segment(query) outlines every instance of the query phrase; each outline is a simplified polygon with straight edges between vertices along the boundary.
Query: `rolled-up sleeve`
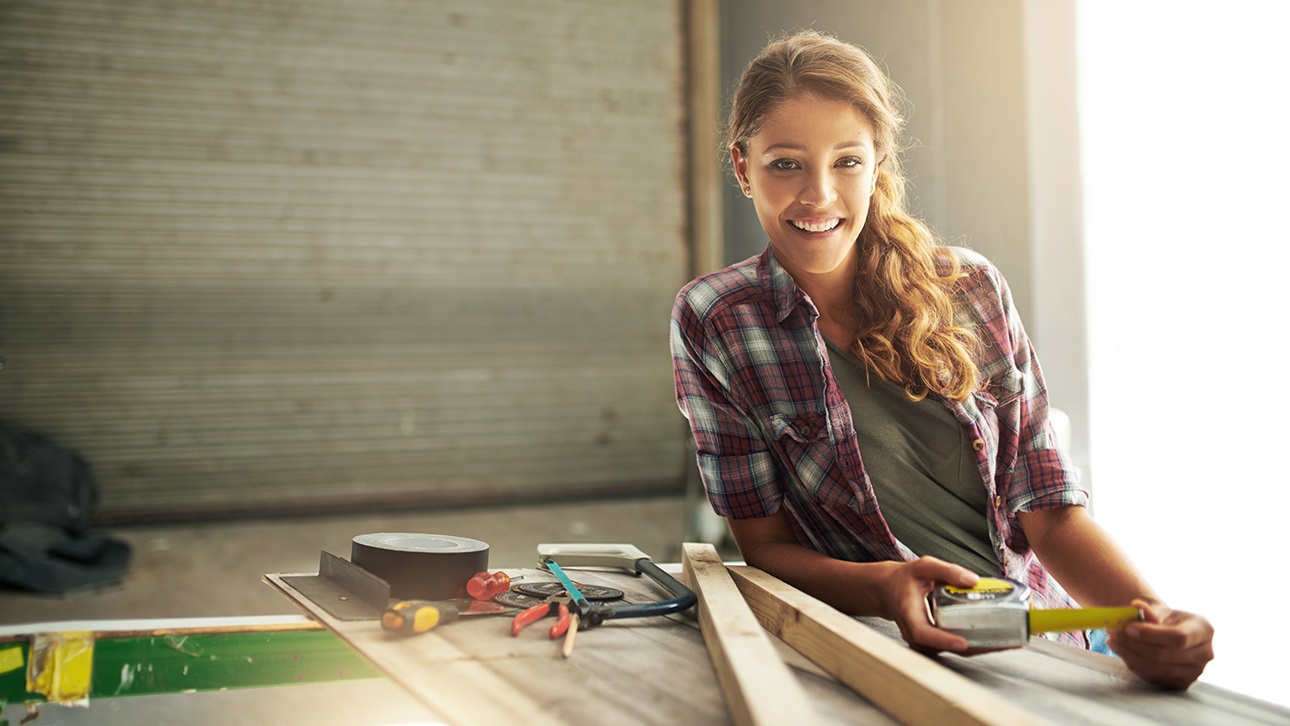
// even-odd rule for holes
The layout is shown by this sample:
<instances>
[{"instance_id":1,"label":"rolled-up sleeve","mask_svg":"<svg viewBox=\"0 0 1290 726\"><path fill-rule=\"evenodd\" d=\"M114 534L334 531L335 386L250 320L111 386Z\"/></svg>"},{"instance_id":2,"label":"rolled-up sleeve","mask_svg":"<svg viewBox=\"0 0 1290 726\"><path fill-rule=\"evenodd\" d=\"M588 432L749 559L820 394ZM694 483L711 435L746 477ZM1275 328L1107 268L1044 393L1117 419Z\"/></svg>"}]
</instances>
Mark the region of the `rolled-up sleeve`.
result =
<instances>
[{"instance_id":1,"label":"rolled-up sleeve","mask_svg":"<svg viewBox=\"0 0 1290 726\"><path fill-rule=\"evenodd\" d=\"M1001 353L1006 353L1010 359L1008 363L1016 371L1011 377L1019 383L1020 390L1013 404L1018 408L1014 415L1002 417L1014 429L1015 447L1001 443L1001 450L1013 449L1015 457L1007 477L1005 498L1011 511L1032 511L1070 505L1086 506L1089 501L1088 491L1078 480L1077 473L1068 455L1060 449L1055 431L1050 422L1048 394L1041 367L1014 303L1007 282L992 265L990 271L1001 308L1001 314L997 319L1005 325L995 339Z\"/></svg>"},{"instance_id":2,"label":"rolled-up sleeve","mask_svg":"<svg viewBox=\"0 0 1290 726\"><path fill-rule=\"evenodd\" d=\"M710 502L717 515L738 519L764 517L778 510L783 497L775 464L759 427L732 397L730 382L733 371L732 356L721 337L695 308L702 307L704 287L688 286L678 295L671 319L670 339L677 404L689 423L696 444L698 467Z\"/></svg>"}]
</instances>

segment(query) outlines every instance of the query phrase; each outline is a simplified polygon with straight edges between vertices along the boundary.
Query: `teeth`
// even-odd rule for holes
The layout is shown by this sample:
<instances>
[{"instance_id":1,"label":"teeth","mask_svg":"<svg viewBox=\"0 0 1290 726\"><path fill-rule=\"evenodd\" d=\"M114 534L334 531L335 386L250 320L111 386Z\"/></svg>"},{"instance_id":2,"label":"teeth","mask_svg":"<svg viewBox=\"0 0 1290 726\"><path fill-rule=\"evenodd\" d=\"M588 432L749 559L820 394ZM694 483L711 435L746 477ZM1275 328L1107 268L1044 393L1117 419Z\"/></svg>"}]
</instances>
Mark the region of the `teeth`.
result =
<instances>
[{"instance_id":1,"label":"teeth","mask_svg":"<svg viewBox=\"0 0 1290 726\"><path fill-rule=\"evenodd\" d=\"M824 221L815 222L796 220L789 222L794 226L802 230L810 232L822 232L829 231L835 228L840 224L841 220L837 218Z\"/></svg>"}]
</instances>

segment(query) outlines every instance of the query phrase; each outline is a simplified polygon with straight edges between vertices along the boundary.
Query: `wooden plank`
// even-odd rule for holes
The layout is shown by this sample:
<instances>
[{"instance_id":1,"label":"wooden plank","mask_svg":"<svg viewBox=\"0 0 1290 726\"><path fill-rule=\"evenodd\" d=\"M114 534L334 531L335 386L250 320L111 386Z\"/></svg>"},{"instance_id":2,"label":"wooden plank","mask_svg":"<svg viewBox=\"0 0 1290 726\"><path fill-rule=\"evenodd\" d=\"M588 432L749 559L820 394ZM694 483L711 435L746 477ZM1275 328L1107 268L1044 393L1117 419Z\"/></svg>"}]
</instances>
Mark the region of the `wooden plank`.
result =
<instances>
[{"instance_id":1,"label":"wooden plank","mask_svg":"<svg viewBox=\"0 0 1290 726\"><path fill-rule=\"evenodd\" d=\"M686 578L699 598L699 621L704 640L735 724L805 724L815 721L815 712L793 675L781 659L732 580L716 550L711 544L687 543L683 545L682 562Z\"/></svg>"},{"instance_id":2,"label":"wooden plank","mask_svg":"<svg viewBox=\"0 0 1290 726\"><path fill-rule=\"evenodd\" d=\"M298 615L154 619L105 619L47 622L0 626L0 643L23 641L37 634L73 631L86 631L94 633L96 638L154 637L172 635L215 635L235 633L280 632L303 630L321 630L322 626L316 621Z\"/></svg>"},{"instance_id":3,"label":"wooden plank","mask_svg":"<svg viewBox=\"0 0 1290 726\"><path fill-rule=\"evenodd\" d=\"M266 580L347 642L420 700L437 715L459 724L528 723L556 726L562 722L551 717L527 695L433 631L416 637L415 648L408 647L413 640L388 636L376 620L350 623L344 625L277 575L265 575Z\"/></svg>"},{"instance_id":4,"label":"wooden plank","mask_svg":"<svg viewBox=\"0 0 1290 726\"><path fill-rule=\"evenodd\" d=\"M461 725L511 723L625 723L667 726L678 723L723 723L727 717L715 676L702 654L702 637L697 628L686 627L670 616L613 620L579 635L571 658L561 656L562 641L547 638L549 620L528 627L517 638L510 635L510 617L468 617L414 638L391 637L374 622L339 622L281 580L284 575L266 575L265 580L314 617L447 722ZM627 602L651 602L669 597L649 580L626 573L569 571L575 582L611 586L625 592ZM534 569L505 569L515 581L555 581L551 574ZM832 698L833 713L842 713L852 694L839 684L823 697Z\"/></svg>"},{"instance_id":5,"label":"wooden plank","mask_svg":"<svg viewBox=\"0 0 1290 726\"><path fill-rule=\"evenodd\" d=\"M729 567L734 581L762 626L901 722L909 725L962 724L997 725L1041 724L1047 722L1014 705L1005 695L983 688L926 657L879 634L832 607L753 567Z\"/></svg>"},{"instance_id":6,"label":"wooden plank","mask_svg":"<svg viewBox=\"0 0 1290 726\"><path fill-rule=\"evenodd\" d=\"M1025 648L968 658L950 655L928 658L908 650L891 622L875 618L852 619L816 601L798 602L782 583L769 593L749 585L747 568L731 568L731 575L756 614L782 633L780 649L794 648L798 663L810 659L820 666L790 670L821 721L829 723L1037 723L1036 713L1054 722L1076 726L1148 726L1155 724L1246 726L1290 725L1290 711L1201 683L1184 693L1162 691L1135 680L1115 659L1039 642ZM550 640L541 624L512 637L507 617L469 617L415 638L391 638L374 623L340 623L317 611L270 575L265 579L447 722L462 724L532 721L629 724L726 723L731 717L696 619L683 615L616 620L579 634L572 658L561 657L559 640ZM634 603L662 600L668 595L649 580L624 573L578 570L569 572L576 582L619 588ZM892 659L906 658L918 681L910 685L905 675L880 672L888 665L856 650L847 640L863 642ZM515 580L554 581L549 572L506 568ZM784 613L763 614L781 593L789 602ZM497 700L506 700L511 721L497 721ZM951 683L937 696L924 695L925 687ZM986 721L971 709L988 710ZM908 714L922 715L924 721L909 721ZM450 717L436 703L455 709ZM820 668L839 678L820 677ZM801 722L799 713L786 722Z\"/></svg>"},{"instance_id":7,"label":"wooden plank","mask_svg":"<svg viewBox=\"0 0 1290 726\"><path fill-rule=\"evenodd\" d=\"M717 0L688 0L687 17L688 90L687 97L689 128L690 233L692 248L692 272L695 277L725 267L723 204L722 186L724 178L719 149L721 123L720 14Z\"/></svg>"}]
</instances>

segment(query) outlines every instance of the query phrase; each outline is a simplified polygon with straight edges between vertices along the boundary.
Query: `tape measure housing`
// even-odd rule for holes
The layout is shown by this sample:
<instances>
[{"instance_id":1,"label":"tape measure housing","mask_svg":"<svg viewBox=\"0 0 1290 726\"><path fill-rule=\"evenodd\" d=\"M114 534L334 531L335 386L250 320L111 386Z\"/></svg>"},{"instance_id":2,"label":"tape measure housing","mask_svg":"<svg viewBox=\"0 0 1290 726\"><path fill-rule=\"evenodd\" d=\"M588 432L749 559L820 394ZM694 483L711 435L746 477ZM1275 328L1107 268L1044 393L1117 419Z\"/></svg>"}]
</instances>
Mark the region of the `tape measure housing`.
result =
<instances>
[{"instance_id":1,"label":"tape measure housing","mask_svg":"<svg viewBox=\"0 0 1290 726\"><path fill-rule=\"evenodd\" d=\"M937 587L928 599L933 620L937 626L965 638L971 648L1013 647L1026 643L1030 635L1028 617L1030 608L1031 592L1027 585L1005 578L982 578L975 587L965 588L943 585Z\"/></svg>"}]
</instances>

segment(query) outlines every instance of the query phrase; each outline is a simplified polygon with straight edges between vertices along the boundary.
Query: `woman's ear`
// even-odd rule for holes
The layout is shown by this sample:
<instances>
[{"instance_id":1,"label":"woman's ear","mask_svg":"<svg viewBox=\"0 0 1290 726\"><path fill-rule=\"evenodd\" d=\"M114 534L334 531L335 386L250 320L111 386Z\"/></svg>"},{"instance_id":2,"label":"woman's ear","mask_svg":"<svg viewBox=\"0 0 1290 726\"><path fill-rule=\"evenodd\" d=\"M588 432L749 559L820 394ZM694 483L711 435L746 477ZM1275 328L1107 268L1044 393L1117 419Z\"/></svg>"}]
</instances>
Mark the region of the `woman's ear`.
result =
<instances>
[{"instance_id":1,"label":"woman's ear","mask_svg":"<svg viewBox=\"0 0 1290 726\"><path fill-rule=\"evenodd\" d=\"M736 177L745 196L751 196L751 186L748 175L747 166L747 159L745 158L738 145L731 145L730 152L732 163Z\"/></svg>"}]
</instances>

